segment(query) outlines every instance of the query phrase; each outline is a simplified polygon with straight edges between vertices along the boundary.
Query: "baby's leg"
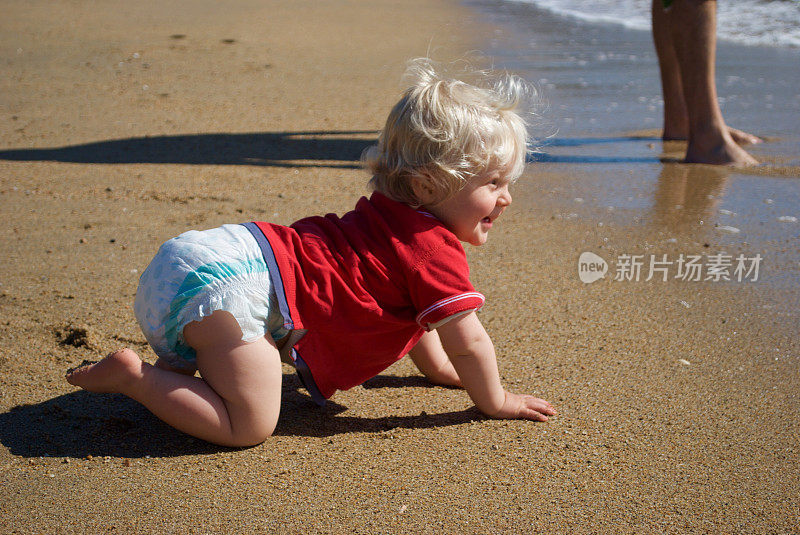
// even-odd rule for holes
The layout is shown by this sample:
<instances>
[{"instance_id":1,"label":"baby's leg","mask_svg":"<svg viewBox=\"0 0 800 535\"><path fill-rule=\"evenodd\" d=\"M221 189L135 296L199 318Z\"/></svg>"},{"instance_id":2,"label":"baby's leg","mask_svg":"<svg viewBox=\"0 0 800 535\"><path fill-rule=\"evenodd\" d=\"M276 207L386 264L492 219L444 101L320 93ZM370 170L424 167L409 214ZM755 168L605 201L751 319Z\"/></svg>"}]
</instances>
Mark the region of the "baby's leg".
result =
<instances>
[{"instance_id":1,"label":"baby's leg","mask_svg":"<svg viewBox=\"0 0 800 535\"><path fill-rule=\"evenodd\" d=\"M140 380L143 373L143 367L147 366L134 351L126 348L111 353L99 362L82 365L67 372L66 380L71 384L92 392L105 393L124 393L130 389L133 384Z\"/></svg>"},{"instance_id":2,"label":"baby's leg","mask_svg":"<svg viewBox=\"0 0 800 535\"><path fill-rule=\"evenodd\" d=\"M270 334L249 343L241 341L242 333L238 323L229 312L218 311L201 321L188 324L183 332L186 343L195 349L199 371L205 383L214 391L222 405L215 405L214 432L219 434L220 439L205 439L216 443L238 446L254 445L261 442L271 435L277 423L280 409L282 374L280 354Z\"/></svg>"},{"instance_id":3,"label":"baby's leg","mask_svg":"<svg viewBox=\"0 0 800 535\"><path fill-rule=\"evenodd\" d=\"M190 376L194 376L196 372L196 368L179 368L174 366L170 364L164 359L159 357L154 365L155 367L174 372L184 374Z\"/></svg>"},{"instance_id":4,"label":"baby's leg","mask_svg":"<svg viewBox=\"0 0 800 535\"><path fill-rule=\"evenodd\" d=\"M235 319L227 312L219 311L199 322L189 323L184 330L184 339L197 353L197 360L202 378L189 376L150 365L141 361L134 351L126 349L113 353L98 363L71 372L66 378L70 383L94 392L120 392L138 401L171 426L189 434L217 444L236 447L258 444L273 433L280 408L282 374L278 350L269 336L250 343L240 341L241 331Z\"/></svg>"}]
</instances>

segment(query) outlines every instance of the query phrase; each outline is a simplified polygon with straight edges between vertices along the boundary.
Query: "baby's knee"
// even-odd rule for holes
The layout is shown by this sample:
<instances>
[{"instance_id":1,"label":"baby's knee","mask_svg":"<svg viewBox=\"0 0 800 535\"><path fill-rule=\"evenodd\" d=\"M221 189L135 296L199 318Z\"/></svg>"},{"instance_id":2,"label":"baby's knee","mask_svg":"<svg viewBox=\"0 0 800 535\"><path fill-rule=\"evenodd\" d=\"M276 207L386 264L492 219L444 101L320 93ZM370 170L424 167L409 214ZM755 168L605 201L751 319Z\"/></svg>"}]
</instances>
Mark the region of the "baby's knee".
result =
<instances>
[{"instance_id":1,"label":"baby's knee","mask_svg":"<svg viewBox=\"0 0 800 535\"><path fill-rule=\"evenodd\" d=\"M238 412L234 410L229 413L230 417L230 426L232 445L238 447L249 447L257 445L265 441L274 433L279 415L279 411L275 410L265 410L265 407L259 407L258 410L251 409L245 412Z\"/></svg>"},{"instance_id":2,"label":"baby's knee","mask_svg":"<svg viewBox=\"0 0 800 535\"><path fill-rule=\"evenodd\" d=\"M231 446L236 447L250 447L258 445L262 443L270 437L273 433L275 428L274 424L270 425L264 426L253 426L239 430L233 433Z\"/></svg>"}]
</instances>

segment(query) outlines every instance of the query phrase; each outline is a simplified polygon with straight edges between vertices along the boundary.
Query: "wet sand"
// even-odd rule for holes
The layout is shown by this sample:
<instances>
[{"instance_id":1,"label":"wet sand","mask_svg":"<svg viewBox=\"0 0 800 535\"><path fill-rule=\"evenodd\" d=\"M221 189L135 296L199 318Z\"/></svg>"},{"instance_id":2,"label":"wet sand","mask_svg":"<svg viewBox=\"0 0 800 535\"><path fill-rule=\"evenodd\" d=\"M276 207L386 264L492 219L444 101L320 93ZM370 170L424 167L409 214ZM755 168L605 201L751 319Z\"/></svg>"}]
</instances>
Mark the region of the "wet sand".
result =
<instances>
[{"instance_id":1,"label":"wet sand","mask_svg":"<svg viewBox=\"0 0 800 535\"><path fill-rule=\"evenodd\" d=\"M359 152L373 139L397 94L404 61L432 50L443 60L482 48L496 29L458 3L393 2L238 2L228 5L202 1L190 3L143 2L99 7L65 2L12 2L0 24L5 77L0 78L0 213L5 222L0 249L0 528L4 533L321 532L527 533L540 532L790 533L798 531L800 440L797 227L776 218L797 215L792 172L739 173L674 163L551 161L532 164L513 192L515 202L496 226L487 246L468 249L474 285L488 297L480 316L497 345L501 374L508 389L536 394L555 403L561 414L546 424L484 419L461 390L431 387L405 359L359 388L338 394L320 411L286 367L282 412L275 438L244 451L214 447L173 431L127 398L78 392L63 380L65 369L124 345L152 358L130 310L138 276L161 242L185 230L253 219L289 223L305 215L347 211L365 191L366 175L356 167ZM619 255L722 255L764 256L759 281L613 281ZM610 263L607 278L587 285L578 280L577 258L590 250ZM645 140L668 157L681 146Z\"/></svg>"}]
</instances>

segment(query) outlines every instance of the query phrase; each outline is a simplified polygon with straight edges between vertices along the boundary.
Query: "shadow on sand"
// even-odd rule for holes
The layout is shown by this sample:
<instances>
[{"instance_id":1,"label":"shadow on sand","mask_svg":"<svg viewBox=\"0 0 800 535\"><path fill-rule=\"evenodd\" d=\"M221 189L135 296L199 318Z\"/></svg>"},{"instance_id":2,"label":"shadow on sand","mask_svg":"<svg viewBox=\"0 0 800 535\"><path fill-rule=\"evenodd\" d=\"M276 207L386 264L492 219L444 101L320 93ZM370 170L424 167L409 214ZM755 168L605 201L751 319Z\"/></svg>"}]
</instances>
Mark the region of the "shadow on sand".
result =
<instances>
[{"instance_id":1,"label":"shadow on sand","mask_svg":"<svg viewBox=\"0 0 800 535\"><path fill-rule=\"evenodd\" d=\"M528 154L527 162L560 163L585 163L596 164L673 162L678 160L656 156L623 156L618 154L610 155L585 155L563 154L551 154L546 150L550 147L583 147L587 146L629 143L662 143L661 137L645 136L623 136L619 137L550 138L543 142L540 148ZM632 146L631 151L639 153L642 149ZM630 151L620 150L624 154Z\"/></svg>"},{"instance_id":2,"label":"shadow on sand","mask_svg":"<svg viewBox=\"0 0 800 535\"><path fill-rule=\"evenodd\" d=\"M17 406L0 415L0 442L14 455L25 457L53 456L79 458L108 456L134 458L149 456L167 457L184 455L207 454L230 450L186 435L161 422L140 404L122 395L114 394L95 394L79 390L40 403ZM475 409L428 415L371 418L338 416L348 408L329 400L324 408L319 408L302 388L295 374L284 374L281 415L274 435L324 437L347 433L376 433L397 428L431 428L462 424L484 417ZM369 388L434 387L422 378L378 376L364 385Z\"/></svg>"},{"instance_id":3,"label":"shadow on sand","mask_svg":"<svg viewBox=\"0 0 800 535\"><path fill-rule=\"evenodd\" d=\"M196 134L131 138L96 142L62 147L0 150L0 160L15 161L50 161L74 163L121 164L142 164L239 165L285 167L324 167L357 169L362 151L376 142L378 131L313 131L297 132ZM546 140L538 151L529 154L528 162L569 163L652 163L666 160L655 156L635 157L616 155L581 155L551 154L545 151L549 147L580 147L595 145L646 142L662 142L659 137L628 136L624 137L574 138L553 138Z\"/></svg>"},{"instance_id":4,"label":"shadow on sand","mask_svg":"<svg viewBox=\"0 0 800 535\"><path fill-rule=\"evenodd\" d=\"M103 141L62 147L0 150L0 160L15 161L51 161L75 163L121 164L141 164L241 165L291 167L314 167L359 168L359 158L364 149L376 142L378 131L307 131L302 132L250 133L229 133L142 137Z\"/></svg>"}]
</instances>

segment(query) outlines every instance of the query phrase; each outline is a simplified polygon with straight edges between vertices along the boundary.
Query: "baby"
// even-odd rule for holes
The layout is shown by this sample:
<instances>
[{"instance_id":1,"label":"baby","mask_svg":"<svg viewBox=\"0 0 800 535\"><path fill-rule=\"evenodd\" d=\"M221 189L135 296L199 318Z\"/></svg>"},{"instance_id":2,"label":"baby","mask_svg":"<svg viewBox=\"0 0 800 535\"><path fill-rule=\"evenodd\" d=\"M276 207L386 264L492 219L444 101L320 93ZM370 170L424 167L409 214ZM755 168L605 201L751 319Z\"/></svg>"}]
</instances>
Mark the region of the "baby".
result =
<instances>
[{"instance_id":1,"label":"baby","mask_svg":"<svg viewBox=\"0 0 800 535\"><path fill-rule=\"evenodd\" d=\"M475 405L487 416L545 421L557 411L544 399L506 392L500 382L493 343L475 314L485 300L471 285L465 252L460 242L483 245L494 222L511 202L509 187L523 172L528 141L525 123L517 111L527 90L523 82L511 76L499 77L491 87L440 77L427 59L410 62L411 85L391 111L377 144L366 151L363 160L372 174L370 198L362 197L349 214L304 218L289 226L258 222L185 233L164 243L141 277L134 306L138 322L159 360L152 366L130 349L117 350L99 362L68 372L67 382L90 391L122 393L140 402L169 425L196 437L228 447L260 444L275 431L281 403L282 359L296 367L301 382L320 405L336 391L357 386L408 354L422 373L434 383L465 388Z\"/></svg>"}]
</instances>

